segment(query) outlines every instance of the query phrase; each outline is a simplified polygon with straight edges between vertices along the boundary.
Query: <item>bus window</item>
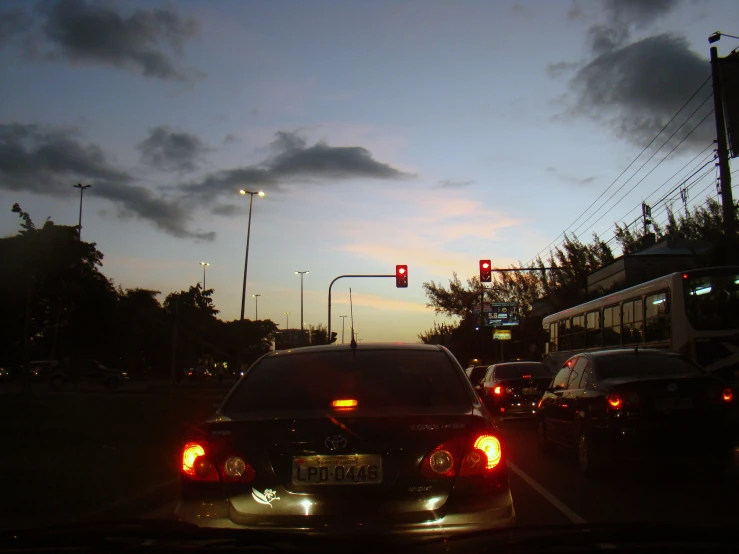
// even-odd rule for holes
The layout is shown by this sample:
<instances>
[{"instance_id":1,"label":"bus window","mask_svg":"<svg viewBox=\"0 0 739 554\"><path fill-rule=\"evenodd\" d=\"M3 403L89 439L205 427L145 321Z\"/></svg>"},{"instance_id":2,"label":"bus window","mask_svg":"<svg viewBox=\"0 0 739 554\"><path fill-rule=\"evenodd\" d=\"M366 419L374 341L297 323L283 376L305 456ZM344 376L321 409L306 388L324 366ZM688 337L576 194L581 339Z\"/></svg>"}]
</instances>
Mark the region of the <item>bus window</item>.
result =
<instances>
[{"instance_id":1,"label":"bus window","mask_svg":"<svg viewBox=\"0 0 739 554\"><path fill-rule=\"evenodd\" d=\"M601 320L599 311L591 311L586 314L586 347L601 347Z\"/></svg>"},{"instance_id":2,"label":"bus window","mask_svg":"<svg viewBox=\"0 0 739 554\"><path fill-rule=\"evenodd\" d=\"M695 330L736 330L739 326L739 274L731 270L720 270L710 275L692 275L688 278L684 279L686 312L691 325Z\"/></svg>"},{"instance_id":3,"label":"bus window","mask_svg":"<svg viewBox=\"0 0 739 554\"><path fill-rule=\"evenodd\" d=\"M663 292L647 296L645 300L645 342L670 341L670 322L669 315L670 309L667 292Z\"/></svg>"},{"instance_id":4,"label":"bus window","mask_svg":"<svg viewBox=\"0 0 739 554\"><path fill-rule=\"evenodd\" d=\"M572 317L571 322L571 348L574 350L580 349L585 347L585 316L582 315Z\"/></svg>"},{"instance_id":5,"label":"bus window","mask_svg":"<svg viewBox=\"0 0 739 554\"><path fill-rule=\"evenodd\" d=\"M549 324L550 339L549 340L549 352L558 352L558 322L554 322Z\"/></svg>"},{"instance_id":6,"label":"bus window","mask_svg":"<svg viewBox=\"0 0 739 554\"><path fill-rule=\"evenodd\" d=\"M623 339L623 344L631 344L640 343L642 338L642 329L643 323L641 298L626 301L622 304L622 309Z\"/></svg>"},{"instance_id":7,"label":"bus window","mask_svg":"<svg viewBox=\"0 0 739 554\"><path fill-rule=\"evenodd\" d=\"M571 349L570 324L570 319L566 318L558 322L559 326L558 332L559 342L559 351L566 351Z\"/></svg>"},{"instance_id":8,"label":"bus window","mask_svg":"<svg viewBox=\"0 0 739 554\"><path fill-rule=\"evenodd\" d=\"M621 314L619 305L615 305L603 309L603 346L617 346L621 344Z\"/></svg>"}]
</instances>

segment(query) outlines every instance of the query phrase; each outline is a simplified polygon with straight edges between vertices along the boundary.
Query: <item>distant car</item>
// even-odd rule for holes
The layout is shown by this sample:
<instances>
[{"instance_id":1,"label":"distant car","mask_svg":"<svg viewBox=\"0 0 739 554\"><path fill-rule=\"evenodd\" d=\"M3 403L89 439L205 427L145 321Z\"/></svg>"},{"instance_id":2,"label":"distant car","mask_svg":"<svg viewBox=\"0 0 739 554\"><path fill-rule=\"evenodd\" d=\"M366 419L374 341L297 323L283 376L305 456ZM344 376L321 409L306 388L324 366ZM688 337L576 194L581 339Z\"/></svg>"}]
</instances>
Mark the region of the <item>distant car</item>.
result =
<instances>
[{"instance_id":1,"label":"distant car","mask_svg":"<svg viewBox=\"0 0 739 554\"><path fill-rule=\"evenodd\" d=\"M50 379L53 387L58 388L69 383L94 384L99 384L111 389L116 389L123 385L129 381L129 377L127 373L116 369L106 367L96 360L90 359L83 359L73 363L68 369L59 365L55 366L50 371Z\"/></svg>"},{"instance_id":2,"label":"distant car","mask_svg":"<svg viewBox=\"0 0 739 554\"><path fill-rule=\"evenodd\" d=\"M188 378L192 380L197 380L208 379L214 377L214 375L209 369L204 366L197 366L192 368L188 369L187 374Z\"/></svg>"},{"instance_id":3,"label":"distant car","mask_svg":"<svg viewBox=\"0 0 739 554\"><path fill-rule=\"evenodd\" d=\"M493 415L508 417L531 417L535 416L538 404L544 393L552 380L553 375L542 362L521 362L502 363L491 365L478 386L480 394L485 404Z\"/></svg>"},{"instance_id":4,"label":"distant car","mask_svg":"<svg viewBox=\"0 0 739 554\"><path fill-rule=\"evenodd\" d=\"M506 466L507 452L494 421L482 405L454 356L444 346L404 344L322 345L266 354L247 370L212 418L189 431L184 439L180 456L181 500L176 511L179 519L202 526L319 534L395 533L412 536L443 535L511 526L515 519Z\"/></svg>"},{"instance_id":5,"label":"distant car","mask_svg":"<svg viewBox=\"0 0 739 554\"><path fill-rule=\"evenodd\" d=\"M549 451L556 444L577 448L579 466L584 473L593 473L617 461L640 460L678 461L687 458L720 470L729 459L736 436L736 430L731 418L731 406L734 401L733 391L720 381L711 377L689 359L671 351L648 349L617 349L583 353L570 358L556 376L540 403L538 428L539 442L542 451Z\"/></svg>"},{"instance_id":6,"label":"distant car","mask_svg":"<svg viewBox=\"0 0 739 554\"><path fill-rule=\"evenodd\" d=\"M485 375L487 371L489 366L485 365L478 365L476 366L469 366L465 371L466 374L473 386L479 385L482 379Z\"/></svg>"},{"instance_id":7,"label":"distant car","mask_svg":"<svg viewBox=\"0 0 739 554\"><path fill-rule=\"evenodd\" d=\"M59 367L59 362L55 360L39 360L35 361L31 361L29 365L28 372L31 381L47 381L50 377Z\"/></svg>"}]
</instances>

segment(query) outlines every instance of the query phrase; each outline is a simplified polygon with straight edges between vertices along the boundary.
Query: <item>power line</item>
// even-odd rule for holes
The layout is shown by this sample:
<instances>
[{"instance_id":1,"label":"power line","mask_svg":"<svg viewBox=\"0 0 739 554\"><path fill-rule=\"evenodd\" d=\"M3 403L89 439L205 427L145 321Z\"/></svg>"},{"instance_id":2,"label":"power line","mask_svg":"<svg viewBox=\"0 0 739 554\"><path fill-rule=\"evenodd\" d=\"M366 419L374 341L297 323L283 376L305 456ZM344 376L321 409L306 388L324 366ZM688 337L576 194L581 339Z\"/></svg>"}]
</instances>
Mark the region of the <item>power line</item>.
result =
<instances>
[{"instance_id":1,"label":"power line","mask_svg":"<svg viewBox=\"0 0 739 554\"><path fill-rule=\"evenodd\" d=\"M683 105L673 116L649 143L643 149L639 154L599 196L565 229L546 246L537 253L527 264L528 265L554 244L559 238L564 236L566 232L570 229L599 201L638 160L651 146L668 127L699 93L704 86L712 79L710 75L706 79Z\"/></svg>"},{"instance_id":2,"label":"power line","mask_svg":"<svg viewBox=\"0 0 739 554\"><path fill-rule=\"evenodd\" d=\"M713 113L712 109L692 130L688 133L643 177L633 186L614 204L607 210L601 214L601 218L611 211L622 201L653 172ZM660 147L637 171L633 176L626 181L585 221L573 232L576 232L593 217L617 194L626 186L629 182L659 151L665 145L666 145L694 114L700 109L711 96L710 94L704 101L689 117ZM586 232L596 225L597 221L583 231Z\"/></svg>"}]
</instances>

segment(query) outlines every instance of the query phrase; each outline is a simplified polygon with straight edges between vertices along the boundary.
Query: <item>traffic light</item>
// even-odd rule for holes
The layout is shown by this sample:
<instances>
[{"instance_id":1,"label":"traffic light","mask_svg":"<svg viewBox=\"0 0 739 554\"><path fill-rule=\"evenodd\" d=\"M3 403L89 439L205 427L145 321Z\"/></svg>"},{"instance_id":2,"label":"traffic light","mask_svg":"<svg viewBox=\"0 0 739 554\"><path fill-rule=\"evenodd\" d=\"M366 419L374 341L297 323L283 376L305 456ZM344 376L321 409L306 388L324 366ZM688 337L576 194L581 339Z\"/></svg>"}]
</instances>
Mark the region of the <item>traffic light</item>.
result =
<instances>
[{"instance_id":1,"label":"traffic light","mask_svg":"<svg viewBox=\"0 0 739 554\"><path fill-rule=\"evenodd\" d=\"M408 269L407 265L396 265L396 270L395 274L396 280L396 288L408 288Z\"/></svg>"},{"instance_id":2,"label":"traffic light","mask_svg":"<svg viewBox=\"0 0 739 554\"><path fill-rule=\"evenodd\" d=\"M480 270L480 282L492 282L492 277L491 273L492 271L491 260L480 260L479 264Z\"/></svg>"},{"instance_id":3,"label":"traffic light","mask_svg":"<svg viewBox=\"0 0 739 554\"><path fill-rule=\"evenodd\" d=\"M337 332L333 332L332 330L331 334L331 338L330 336L329 343L331 344L335 343L337 339Z\"/></svg>"}]
</instances>

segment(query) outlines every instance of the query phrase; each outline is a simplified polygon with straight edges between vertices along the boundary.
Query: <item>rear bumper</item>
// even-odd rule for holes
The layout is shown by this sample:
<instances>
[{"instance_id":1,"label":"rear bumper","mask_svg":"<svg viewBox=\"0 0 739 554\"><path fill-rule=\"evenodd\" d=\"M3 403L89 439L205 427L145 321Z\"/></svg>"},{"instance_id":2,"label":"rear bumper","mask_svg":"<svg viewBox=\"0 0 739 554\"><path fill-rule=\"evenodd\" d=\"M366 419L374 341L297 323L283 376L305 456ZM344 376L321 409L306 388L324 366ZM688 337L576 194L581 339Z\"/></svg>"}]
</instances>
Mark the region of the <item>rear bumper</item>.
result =
<instances>
[{"instance_id":1,"label":"rear bumper","mask_svg":"<svg viewBox=\"0 0 739 554\"><path fill-rule=\"evenodd\" d=\"M319 516L305 516L289 515L273 516L266 512L257 515L238 513L229 501L182 500L175 511L179 519L202 527L223 528L232 528L318 535L353 535L362 534L419 537L433 537L472 533L510 527L515 524L515 512L510 490L496 496L485 509L476 511L447 513L442 509L432 512L419 512L394 516L388 514Z\"/></svg>"},{"instance_id":2,"label":"rear bumper","mask_svg":"<svg viewBox=\"0 0 739 554\"><path fill-rule=\"evenodd\" d=\"M540 399L538 396L534 398L504 399L491 402L488 407L492 415L505 418L510 417L532 417L536 416L537 412L538 403Z\"/></svg>"}]
</instances>

